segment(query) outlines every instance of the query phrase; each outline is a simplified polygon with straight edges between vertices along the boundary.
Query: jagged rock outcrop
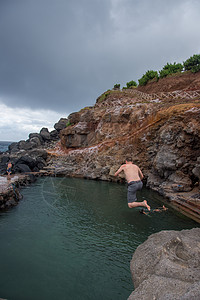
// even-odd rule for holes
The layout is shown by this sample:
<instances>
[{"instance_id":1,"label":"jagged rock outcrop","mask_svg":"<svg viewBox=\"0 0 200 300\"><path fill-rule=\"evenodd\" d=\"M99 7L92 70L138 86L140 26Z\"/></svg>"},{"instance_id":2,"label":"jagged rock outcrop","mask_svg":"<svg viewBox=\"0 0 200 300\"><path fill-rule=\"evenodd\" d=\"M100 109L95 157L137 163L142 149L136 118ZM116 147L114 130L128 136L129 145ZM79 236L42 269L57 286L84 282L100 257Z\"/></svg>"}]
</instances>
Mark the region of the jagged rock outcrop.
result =
<instances>
[{"instance_id":1,"label":"jagged rock outcrop","mask_svg":"<svg viewBox=\"0 0 200 300\"><path fill-rule=\"evenodd\" d=\"M50 132L45 128L41 129L40 133L31 133L27 141L11 144L9 148L9 155L15 166L16 172L28 170L35 171L45 168L58 175L79 177L114 181L118 180L123 181L123 177L117 178L113 176L118 167L125 161L126 156L131 156L134 162L140 166L144 174L147 187L154 189L167 198L179 209L180 203L185 206L185 215L189 209L189 215L200 222L200 129L200 72L194 74L188 73L163 79L156 82L151 82L144 87L122 90L107 91L99 97L93 107L87 107L71 114L66 118L62 118L54 126L55 130ZM41 158L39 154L30 161L26 159L27 155L32 158L33 150L44 149L49 153L48 158ZM3 164L1 155L0 168L5 169L5 157Z\"/></svg>"},{"instance_id":2,"label":"jagged rock outcrop","mask_svg":"<svg viewBox=\"0 0 200 300\"><path fill-rule=\"evenodd\" d=\"M88 107L68 116L68 126L60 131L61 145L57 150L52 152L52 156L49 163L56 173L61 175L74 176L105 180L118 180L113 176L114 172L125 159L127 155L132 157L134 162L140 166L145 176L147 186L157 191L173 201L175 193L189 193L195 189L195 201L199 198L200 192L196 190L199 186L200 126L200 73L184 75L175 78L166 78L166 88L162 84L164 92L160 92L160 83L150 83L151 90L159 84L158 93L144 93L139 89L117 90L109 91L100 96L93 107ZM196 81L195 86L199 90L195 90L191 80ZM175 86L183 89L174 91Z\"/></svg>"},{"instance_id":3,"label":"jagged rock outcrop","mask_svg":"<svg viewBox=\"0 0 200 300\"><path fill-rule=\"evenodd\" d=\"M30 174L31 175L21 175L13 176L12 178L0 177L0 210L5 210L17 205L19 201L22 197L20 193L20 187L31 183L35 181L36 179L34 175Z\"/></svg>"},{"instance_id":4,"label":"jagged rock outcrop","mask_svg":"<svg viewBox=\"0 0 200 300\"><path fill-rule=\"evenodd\" d=\"M68 121L68 119L66 118L61 118L54 126L54 127L57 132L61 132L59 131L63 129L66 128Z\"/></svg>"},{"instance_id":5,"label":"jagged rock outcrop","mask_svg":"<svg viewBox=\"0 0 200 300\"><path fill-rule=\"evenodd\" d=\"M152 235L142 244L138 247L133 255L131 262L131 273L135 289L128 299L129 300L150 300L154 299L159 300L193 300L200 299L200 228L195 228L191 230L173 231L163 231Z\"/></svg>"},{"instance_id":6,"label":"jagged rock outcrop","mask_svg":"<svg viewBox=\"0 0 200 300\"><path fill-rule=\"evenodd\" d=\"M67 163L62 165L69 168L69 160L74 156L79 164L74 166L74 173L75 175L77 167L83 175L89 177L92 172L94 177L101 178L101 172L102 168L107 167L107 179L110 180L112 175L111 169L114 163L116 168L120 165L127 155L131 155L134 161L140 165L146 175L147 183L148 186L158 190L163 188L162 184L170 186L172 191L177 187L182 191L190 191L199 180L198 173L198 158L200 154L200 105L197 101L192 102L187 99L178 99L172 103L160 100L156 103L139 101L137 92L133 91L134 95L128 98L128 91L125 95L118 92L108 97L106 101L101 103L97 103L93 108L73 114L73 125L69 126L61 131L61 139L62 149L71 149L65 157Z\"/></svg>"}]
</instances>

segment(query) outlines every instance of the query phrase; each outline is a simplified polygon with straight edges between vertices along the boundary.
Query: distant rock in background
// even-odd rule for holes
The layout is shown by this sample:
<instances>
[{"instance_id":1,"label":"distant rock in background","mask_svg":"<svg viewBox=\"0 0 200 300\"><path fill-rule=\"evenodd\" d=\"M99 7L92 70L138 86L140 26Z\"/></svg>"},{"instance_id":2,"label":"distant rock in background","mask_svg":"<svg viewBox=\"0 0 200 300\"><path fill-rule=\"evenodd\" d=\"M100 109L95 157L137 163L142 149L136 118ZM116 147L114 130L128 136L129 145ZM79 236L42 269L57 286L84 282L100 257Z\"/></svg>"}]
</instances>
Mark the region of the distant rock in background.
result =
<instances>
[{"instance_id":1,"label":"distant rock in background","mask_svg":"<svg viewBox=\"0 0 200 300\"><path fill-rule=\"evenodd\" d=\"M12 173L24 173L37 172L47 165L47 154L46 149L53 147L58 142L59 138L59 133L64 127L65 129L68 119L62 117L54 126L55 129L49 132L48 128L42 128L39 133L30 133L28 140L22 140L18 142L11 143L8 147L8 151L4 153L0 154L0 171L2 175L6 175L7 164L10 159L13 165L12 169Z\"/></svg>"}]
</instances>

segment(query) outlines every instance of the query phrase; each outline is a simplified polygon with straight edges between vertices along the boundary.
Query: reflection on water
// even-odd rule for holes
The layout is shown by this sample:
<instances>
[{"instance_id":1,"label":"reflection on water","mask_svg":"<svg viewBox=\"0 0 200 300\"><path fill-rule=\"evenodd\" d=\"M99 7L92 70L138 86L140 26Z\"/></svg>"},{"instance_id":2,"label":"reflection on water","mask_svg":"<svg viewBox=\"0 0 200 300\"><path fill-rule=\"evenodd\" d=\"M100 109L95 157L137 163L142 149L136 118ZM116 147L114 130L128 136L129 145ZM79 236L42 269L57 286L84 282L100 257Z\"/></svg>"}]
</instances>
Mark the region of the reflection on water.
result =
<instances>
[{"instance_id":1,"label":"reflection on water","mask_svg":"<svg viewBox=\"0 0 200 300\"><path fill-rule=\"evenodd\" d=\"M60 300L69 299L78 300L93 299L116 300L127 299L133 289L129 267L132 255L137 246L147 239L150 234L163 230L176 230L187 229L198 226L198 224L178 214L170 208L167 212L157 213L152 213L148 216L140 214L140 208L128 209L126 201L126 186L114 183L92 181L88 180L67 178L47 178L39 180L33 185L23 190L24 197L17 207L5 213L0 213L0 236L1 242L0 253L1 261L0 284L0 297L8 299L21 300L25 299ZM152 207L160 206L161 197L144 188L138 195L139 200L147 199Z\"/></svg>"}]
</instances>

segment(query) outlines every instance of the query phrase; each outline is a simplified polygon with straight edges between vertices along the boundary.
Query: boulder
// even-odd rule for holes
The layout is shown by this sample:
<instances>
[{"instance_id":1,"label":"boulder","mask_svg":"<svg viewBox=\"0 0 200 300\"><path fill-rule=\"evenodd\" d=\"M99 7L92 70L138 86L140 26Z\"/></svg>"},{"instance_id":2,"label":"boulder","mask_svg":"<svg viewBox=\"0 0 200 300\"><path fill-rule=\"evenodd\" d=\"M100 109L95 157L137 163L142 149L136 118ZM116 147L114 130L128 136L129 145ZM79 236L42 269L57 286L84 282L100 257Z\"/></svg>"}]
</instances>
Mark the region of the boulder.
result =
<instances>
[{"instance_id":1,"label":"boulder","mask_svg":"<svg viewBox=\"0 0 200 300\"><path fill-rule=\"evenodd\" d=\"M16 164L18 165L14 166L14 173L27 173L31 172L31 170L28 165L24 164Z\"/></svg>"},{"instance_id":2,"label":"boulder","mask_svg":"<svg viewBox=\"0 0 200 300\"><path fill-rule=\"evenodd\" d=\"M17 166L19 164L23 164L27 165L30 169L33 169L36 164L36 163L35 159L31 158L30 156L26 155L27 156L22 156L16 161L15 166Z\"/></svg>"},{"instance_id":3,"label":"boulder","mask_svg":"<svg viewBox=\"0 0 200 300\"><path fill-rule=\"evenodd\" d=\"M174 231L163 231L152 235L142 244L138 247L133 255L130 268L135 289L127 300L150 300L154 299L159 300L183 300L200 299L200 228L195 228L190 230Z\"/></svg>"},{"instance_id":4,"label":"boulder","mask_svg":"<svg viewBox=\"0 0 200 300\"><path fill-rule=\"evenodd\" d=\"M32 138L38 138L39 139L41 144L45 141L43 140L42 136L38 133L30 133L29 136L30 141Z\"/></svg>"},{"instance_id":5,"label":"boulder","mask_svg":"<svg viewBox=\"0 0 200 300\"><path fill-rule=\"evenodd\" d=\"M32 146L29 140L25 141L26 140L21 140L18 144L19 151L20 150L28 150L32 149Z\"/></svg>"},{"instance_id":6,"label":"boulder","mask_svg":"<svg viewBox=\"0 0 200 300\"><path fill-rule=\"evenodd\" d=\"M29 139L30 143L33 149L34 148L41 146L41 139L37 137L33 137Z\"/></svg>"},{"instance_id":7,"label":"boulder","mask_svg":"<svg viewBox=\"0 0 200 300\"><path fill-rule=\"evenodd\" d=\"M37 160L39 156L40 157L41 157L45 160L46 160L48 155L46 151L43 149L34 149L30 151L29 150L29 155L33 158Z\"/></svg>"},{"instance_id":8,"label":"boulder","mask_svg":"<svg viewBox=\"0 0 200 300\"><path fill-rule=\"evenodd\" d=\"M19 151L18 142L13 142L15 143L11 143L8 147L8 150L11 152L15 152Z\"/></svg>"},{"instance_id":9,"label":"boulder","mask_svg":"<svg viewBox=\"0 0 200 300\"><path fill-rule=\"evenodd\" d=\"M68 124L68 119L66 118L62 118L56 123L55 123L54 127L58 132L63 129L66 128L67 122Z\"/></svg>"},{"instance_id":10,"label":"boulder","mask_svg":"<svg viewBox=\"0 0 200 300\"><path fill-rule=\"evenodd\" d=\"M1 163L3 164L7 164L9 162L10 158L8 155L2 155L0 159L1 159Z\"/></svg>"},{"instance_id":11,"label":"boulder","mask_svg":"<svg viewBox=\"0 0 200 300\"><path fill-rule=\"evenodd\" d=\"M175 152L168 146L164 145L162 145L156 156L154 160L154 166L160 176L163 177L167 178L169 176L170 172L165 172L168 171L174 171L176 170L176 166L177 156Z\"/></svg>"},{"instance_id":12,"label":"boulder","mask_svg":"<svg viewBox=\"0 0 200 300\"><path fill-rule=\"evenodd\" d=\"M43 128L40 130L40 134L44 141L50 140L51 136L50 138L50 132L49 134L48 128Z\"/></svg>"},{"instance_id":13,"label":"boulder","mask_svg":"<svg viewBox=\"0 0 200 300\"><path fill-rule=\"evenodd\" d=\"M68 121L71 123L69 124L75 124L79 122L80 120L80 114L77 112L73 112L75 113L71 113L68 117Z\"/></svg>"},{"instance_id":14,"label":"boulder","mask_svg":"<svg viewBox=\"0 0 200 300\"><path fill-rule=\"evenodd\" d=\"M35 167L39 170L43 168L45 166L46 166L47 163L46 162L42 157L37 157L36 160Z\"/></svg>"},{"instance_id":15,"label":"boulder","mask_svg":"<svg viewBox=\"0 0 200 300\"><path fill-rule=\"evenodd\" d=\"M59 132L56 130L54 130L50 132L50 133L51 140L55 140L54 141L59 139Z\"/></svg>"},{"instance_id":16,"label":"boulder","mask_svg":"<svg viewBox=\"0 0 200 300\"><path fill-rule=\"evenodd\" d=\"M61 131L61 142L65 147L70 148L76 148L90 146L93 144L96 138L96 134L94 130L95 126L93 126L93 123L89 123L84 121L83 122L79 122L76 124L72 126L68 127Z\"/></svg>"}]
</instances>

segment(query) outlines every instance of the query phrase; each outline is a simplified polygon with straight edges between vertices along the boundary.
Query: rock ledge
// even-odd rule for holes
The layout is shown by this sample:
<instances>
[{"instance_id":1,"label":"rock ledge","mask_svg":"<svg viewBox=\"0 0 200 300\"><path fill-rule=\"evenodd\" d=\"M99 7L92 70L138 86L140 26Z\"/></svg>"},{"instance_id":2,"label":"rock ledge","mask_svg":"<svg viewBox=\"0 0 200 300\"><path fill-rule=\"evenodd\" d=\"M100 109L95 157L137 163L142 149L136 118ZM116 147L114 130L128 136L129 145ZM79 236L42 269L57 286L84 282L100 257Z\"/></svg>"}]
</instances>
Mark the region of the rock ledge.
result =
<instances>
[{"instance_id":1,"label":"rock ledge","mask_svg":"<svg viewBox=\"0 0 200 300\"><path fill-rule=\"evenodd\" d=\"M195 300L200 299L200 228L195 228L190 230L174 231L162 231L152 235L142 244L138 247L133 255L131 262L131 273L135 289L129 297L128 300L173 300Z\"/></svg>"}]
</instances>

